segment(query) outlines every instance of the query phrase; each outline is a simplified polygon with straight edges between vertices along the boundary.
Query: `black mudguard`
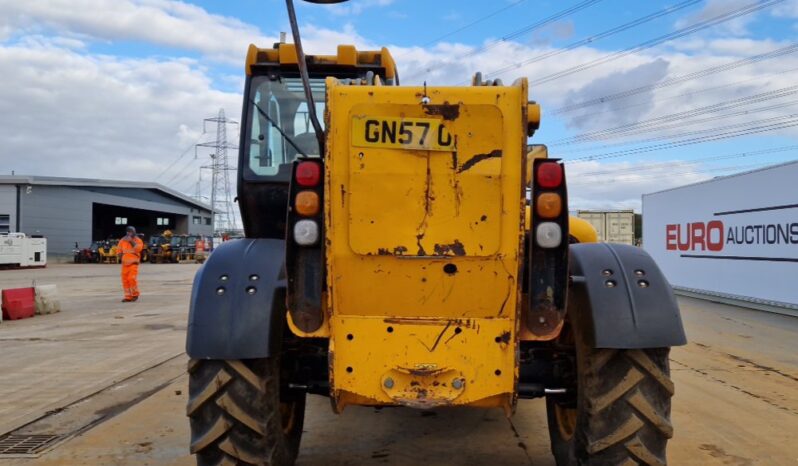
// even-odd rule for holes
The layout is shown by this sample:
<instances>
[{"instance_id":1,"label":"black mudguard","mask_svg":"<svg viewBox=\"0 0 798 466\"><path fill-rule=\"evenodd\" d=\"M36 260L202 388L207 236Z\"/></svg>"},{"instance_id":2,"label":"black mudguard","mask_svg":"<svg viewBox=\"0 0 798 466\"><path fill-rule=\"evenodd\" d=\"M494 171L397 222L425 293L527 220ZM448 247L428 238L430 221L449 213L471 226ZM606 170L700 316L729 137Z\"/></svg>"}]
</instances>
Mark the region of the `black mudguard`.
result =
<instances>
[{"instance_id":1,"label":"black mudguard","mask_svg":"<svg viewBox=\"0 0 798 466\"><path fill-rule=\"evenodd\" d=\"M670 285L652 258L642 249L628 245L605 243L586 243L570 245L570 270L571 284L568 295L567 314L579 312L581 318L593 327L586 333L592 336L592 345L597 348L635 349L668 347L687 344L678 306Z\"/></svg>"},{"instance_id":2,"label":"black mudguard","mask_svg":"<svg viewBox=\"0 0 798 466\"><path fill-rule=\"evenodd\" d=\"M195 276L191 295L186 348L188 355L192 358L223 359L244 359L268 357L276 350L285 320L285 280L284 273L285 241L276 239L241 239L225 242L213 251Z\"/></svg>"}]
</instances>

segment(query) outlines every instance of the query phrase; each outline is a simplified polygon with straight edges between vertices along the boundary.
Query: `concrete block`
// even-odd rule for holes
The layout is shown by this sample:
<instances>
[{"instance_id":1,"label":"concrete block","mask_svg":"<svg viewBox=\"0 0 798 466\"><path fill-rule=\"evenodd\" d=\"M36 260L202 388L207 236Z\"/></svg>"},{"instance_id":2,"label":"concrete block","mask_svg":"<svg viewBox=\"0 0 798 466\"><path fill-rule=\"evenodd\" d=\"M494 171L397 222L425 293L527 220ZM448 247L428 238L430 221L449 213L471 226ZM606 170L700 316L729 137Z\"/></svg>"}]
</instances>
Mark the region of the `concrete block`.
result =
<instances>
[{"instance_id":1,"label":"concrete block","mask_svg":"<svg viewBox=\"0 0 798 466\"><path fill-rule=\"evenodd\" d=\"M49 285L39 285L35 286L35 298L36 314L38 315L55 313L61 310L60 300L58 298L57 287L54 283Z\"/></svg>"}]
</instances>

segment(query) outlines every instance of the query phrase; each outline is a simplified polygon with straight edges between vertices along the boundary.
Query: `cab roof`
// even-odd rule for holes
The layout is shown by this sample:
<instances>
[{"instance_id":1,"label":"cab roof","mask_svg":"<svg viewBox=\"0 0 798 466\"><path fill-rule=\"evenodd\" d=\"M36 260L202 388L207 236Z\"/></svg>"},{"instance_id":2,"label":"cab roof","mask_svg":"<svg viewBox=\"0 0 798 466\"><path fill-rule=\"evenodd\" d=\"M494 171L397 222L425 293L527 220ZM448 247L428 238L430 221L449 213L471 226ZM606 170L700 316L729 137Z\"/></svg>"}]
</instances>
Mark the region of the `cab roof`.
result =
<instances>
[{"instance_id":1,"label":"cab roof","mask_svg":"<svg viewBox=\"0 0 798 466\"><path fill-rule=\"evenodd\" d=\"M383 69L385 79L395 79L396 73L396 64L387 48L383 48L378 51L359 51L352 45L338 45L336 55L306 55L309 68L312 72L314 65L329 66L336 66L369 69ZM271 49L259 48L251 43L248 49L245 67L247 75L253 75L253 66L261 65L284 66L296 66L298 62L295 45L287 43L277 43Z\"/></svg>"}]
</instances>

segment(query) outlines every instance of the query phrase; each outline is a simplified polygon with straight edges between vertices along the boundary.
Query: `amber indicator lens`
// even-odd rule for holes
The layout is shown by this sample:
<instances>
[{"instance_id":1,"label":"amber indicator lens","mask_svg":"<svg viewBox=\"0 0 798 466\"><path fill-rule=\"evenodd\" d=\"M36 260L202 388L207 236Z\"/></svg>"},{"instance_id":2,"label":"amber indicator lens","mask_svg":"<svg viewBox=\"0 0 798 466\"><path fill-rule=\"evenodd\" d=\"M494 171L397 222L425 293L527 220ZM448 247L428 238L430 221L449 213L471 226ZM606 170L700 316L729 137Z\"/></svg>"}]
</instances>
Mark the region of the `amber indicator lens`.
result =
<instances>
[{"instance_id":1,"label":"amber indicator lens","mask_svg":"<svg viewBox=\"0 0 798 466\"><path fill-rule=\"evenodd\" d=\"M297 182L300 186L309 187L317 186L321 178L320 164L313 162L306 161L304 162L300 162L297 166L295 178Z\"/></svg>"},{"instance_id":2,"label":"amber indicator lens","mask_svg":"<svg viewBox=\"0 0 798 466\"><path fill-rule=\"evenodd\" d=\"M315 216L319 211L319 198L318 194L312 191L305 190L298 193L295 202L295 208L296 212L303 216Z\"/></svg>"},{"instance_id":3,"label":"amber indicator lens","mask_svg":"<svg viewBox=\"0 0 798 466\"><path fill-rule=\"evenodd\" d=\"M537 178L538 185L543 188L556 188L562 183L563 177L563 173L561 165L555 162L545 162L538 165Z\"/></svg>"},{"instance_id":4,"label":"amber indicator lens","mask_svg":"<svg viewBox=\"0 0 798 466\"><path fill-rule=\"evenodd\" d=\"M552 219L560 216L562 209L562 200L560 195L555 193L543 193L537 196L536 209L538 216L545 219Z\"/></svg>"}]
</instances>

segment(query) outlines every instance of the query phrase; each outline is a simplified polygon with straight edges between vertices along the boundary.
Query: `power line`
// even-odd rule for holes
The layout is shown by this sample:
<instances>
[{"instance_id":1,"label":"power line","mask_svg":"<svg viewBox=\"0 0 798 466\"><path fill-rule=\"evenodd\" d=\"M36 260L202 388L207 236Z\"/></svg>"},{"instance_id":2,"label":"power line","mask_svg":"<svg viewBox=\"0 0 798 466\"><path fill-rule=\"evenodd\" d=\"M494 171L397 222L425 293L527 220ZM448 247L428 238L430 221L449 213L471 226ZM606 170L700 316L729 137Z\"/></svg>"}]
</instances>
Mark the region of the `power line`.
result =
<instances>
[{"instance_id":1,"label":"power line","mask_svg":"<svg viewBox=\"0 0 798 466\"><path fill-rule=\"evenodd\" d=\"M749 115L761 112L792 106L798 104L798 100L792 100L783 103L725 114L683 122L678 122L668 125L664 125L640 130L625 134L609 136L608 139L627 137L634 136L654 131L663 131L680 128L723 119ZM698 134L710 133L722 129L726 129L749 126L752 124L756 124L790 118L798 114L792 114L756 120L749 120L742 123L691 131L672 134L667 134L662 136L636 140L632 142L621 142L602 145L601 148L616 147L657 141ZM567 151L566 153L577 152L582 152L596 149L585 148ZM583 144L590 141L575 142L574 144Z\"/></svg>"},{"instance_id":2,"label":"power line","mask_svg":"<svg viewBox=\"0 0 798 466\"><path fill-rule=\"evenodd\" d=\"M183 183L177 190L185 193L190 193L192 189L196 190L198 183L197 179L193 179L186 175L186 179L183 181L187 181L187 183ZM204 169L208 169L211 167L201 166L198 169L198 171L202 171ZM198 160L202 161L201 159Z\"/></svg>"},{"instance_id":3,"label":"power line","mask_svg":"<svg viewBox=\"0 0 798 466\"><path fill-rule=\"evenodd\" d=\"M200 160L195 156L195 158L189 158L188 163L183 165L180 170L177 171L165 184L168 186L180 177L185 176L189 167ZM191 147L197 147L196 146Z\"/></svg>"},{"instance_id":4,"label":"power line","mask_svg":"<svg viewBox=\"0 0 798 466\"><path fill-rule=\"evenodd\" d=\"M768 149L705 157L681 161L650 164L640 167L619 168L589 172L583 172L578 174L579 180L583 177L631 173L636 173L682 165L688 163L706 162L751 157L789 151L798 151L798 145L791 145L787 146L782 146Z\"/></svg>"},{"instance_id":5,"label":"power line","mask_svg":"<svg viewBox=\"0 0 798 466\"><path fill-rule=\"evenodd\" d=\"M770 73L764 74L733 82L716 86L693 90L674 95L666 96L620 107L607 108L602 110L591 110L587 113L578 116L591 116L598 115L610 112L616 112L642 106L647 106L653 103L687 97L693 97L702 94L711 92L730 87L739 85L753 81L758 81L763 80L763 78L790 73L798 70L798 68L792 68Z\"/></svg>"},{"instance_id":6,"label":"power line","mask_svg":"<svg viewBox=\"0 0 798 466\"><path fill-rule=\"evenodd\" d=\"M717 116L703 120L683 121L687 118L729 110L773 99L777 99L798 93L798 85L777 89L740 98L669 114L637 122L606 129L583 133L551 142L550 146L578 144L611 137L625 137L631 134L637 134L665 128L664 123L679 121L679 126L701 121L711 121L718 118L739 115L739 113ZM771 109L767 107L762 109Z\"/></svg>"},{"instance_id":7,"label":"power line","mask_svg":"<svg viewBox=\"0 0 798 466\"><path fill-rule=\"evenodd\" d=\"M541 28L545 26L597 3L603 0L585 0L571 7L564 9L536 22L529 24L504 36L499 39L493 40L467 53L459 55L453 58L453 61L459 61L466 58L480 54L497 46L500 44L524 34ZM423 73L418 73L411 75L409 79L413 79L419 77L424 73L428 73L442 67L447 66L448 62L430 66L425 69ZM700 0L689 0L695 2Z\"/></svg>"},{"instance_id":8,"label":"power line","mask_svg":"<svg viewBox=\"0 0 798 466\"><path fill-rule=\"evenodd\" d=\"M702 0L687 0L673 6L665 8L599 33L569 44L562 48L541 54L484 74L487 75L498 75L534 63L565 53L584 45L590 44L602 39L618 34L627 30L671 14L701 2Z\"/></svg>"},{"instance_id":9,"label":"power line","mask_svg":"<svg viewBox=\"0 0 798 466\"><path fill-rule=\"evenodd\" d=\"M444 39L463 31L497 15L522 3L526 2L526 0L518 0L514 2L477 19L467 24L440 36L423 44L422 47L424 47L440 42Z\"/></svg>"},{"instance_id":10,"label":"power line","mask_svg":"<svg viewBox=\"0 0 798 466\"><path fill-rule=\"evenodd\" d=\"M731 70L739 67L782 56L798 51L798 43L793 44L766 53L760 54L734 61L729 63L708 68L684 75L674 77L655 83L646 85L620 92L561 107L553 110L549 113L553 115L569 112L574 110L604 103L624 98L652 90L675 85L683 82L708 76L717 73Z\"/></svg>"},{"instance_id":11,"label":"power line","mask_svg":"<svg viewBox=\"0 0 798 466\"><path fill-rule=\"evenodd\" d=\"M191 150L202 137L206 133L202 132L194 141L191 145L187 147L184 151L180 153L178 157L158 175L153 179L156 181L167 172L180 160Z\"/></svg>"},{"instance_id":12,"label":"power line","mask_svg":"<svg viewBox=\"0 0 798 466\"><path fill-rule=\"evenodd\" d=\"M596 147L592 147L559 152L561 155L598 150L607 149L613 147L620 147L632 145L636 145L660 141L667 139L681 138L703 134L712 133L716 133L719 131L727 131L738 128L751 128L754 124L762 125L766 123L771 125L782 124L798 117L798 113L750 121L700 130L690 131L659 137L636 140L631 142L627 142L612 144Z\"/></svg>"},{"instance_id":13,"label":"power line","mask_svg":"<svg viewBox=\"0 0 798 466\"><path fill-rule=\"evenodd\" d=\"M798 125L798 117L783 122L747 128L743 130L735 131L729 131L701 137L693 138L667 143L656 144L630 149L598 154L571 159L568 160L572 163L583 161L589 161L620 157L662 150L670 149L678 147L734 138L747 135L756 134L794 127Z\"/></svg>"},{"instance_id":14,"label":"power line","mask_svg":"<svg viewBox=\"0 0 798 466\"><path fill-rule=\"evenodd\" d=\"M724 171L740 170L750 168L759 167L763 165L762 161L757 163L736 165L721 167L716 167L701 169L692 168L688 170L668 172L668 175L702 175L708 173ZM627 177L603 178L601 182L611 183L637 181L642 181L654 179L662 177L662 174L648 174L648 175L631 178ZM575 186L591 184L595 184L595 181L582 181L581 179L574 182L569 182L569 186Z\"/></svg>"},{"instance_id":15,"label":"power line","mask_svg":"<svg viewBox=\"0 0 798 466\"><path fill-rule=\"evenodd\" d=\"M706 20L700 21L692 25L664 35L643 42L639 44L597 59L536 79L530 81L530 85L547 83L618 59L631 54L677 39L752 13L785 1L786 0L768 0L729 11Z\"/></svg>"}]
</instances>

